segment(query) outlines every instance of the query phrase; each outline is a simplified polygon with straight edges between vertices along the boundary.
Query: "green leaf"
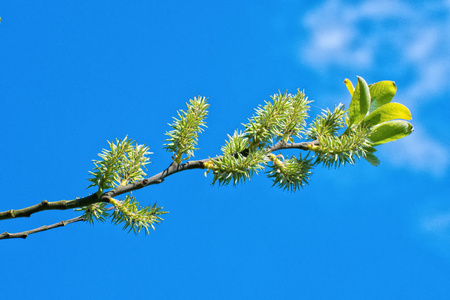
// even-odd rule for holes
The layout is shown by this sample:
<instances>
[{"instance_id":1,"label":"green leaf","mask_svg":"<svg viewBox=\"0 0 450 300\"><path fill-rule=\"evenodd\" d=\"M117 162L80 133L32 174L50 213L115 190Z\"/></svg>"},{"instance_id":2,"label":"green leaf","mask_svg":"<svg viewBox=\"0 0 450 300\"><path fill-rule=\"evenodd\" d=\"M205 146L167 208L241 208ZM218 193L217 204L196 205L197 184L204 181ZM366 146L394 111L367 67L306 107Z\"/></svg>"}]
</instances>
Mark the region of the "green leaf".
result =
<instances>
[{"instance_id":1,"label":"green leaf","mask_svg":"<svg viewBox=\"0 0 450 300\"><path fill-rule=\"evenodd\" d=\"M378 166L380 164L380 160L376 156L371 153L367 153L365 157L363 158L365 159L373 166Z\"/></svg>"},{"instance_id":2,"label":"green leaf","mask_svg":"<svg viewBox=\"0 0 450 300\"><path fill-rule=\"evenodd\" d=\"M387 121L398 119L410 120L412 119L411 114L407 107L401 104L397 103L387 103L377 109L368 115L364 120L369 126L373 126Z\"/></svg>"},{"instance_id":3,"label":"green leaf","mask_svg":"<svg viewBox=\"0 0 450 300\"><path fill-rule=\"evenodd\" d=\"M358 76L358 82L354 91L352 99L349 108L349 119L350 125L357 124L362 120L367 113L369 109L371 100L370 95L369 88L366 82L363 78Z\"/></svg>"},{"instance_id":4,"label":"green leaf","mask_svg":"<svg viewBox=\"0 0 450 300\"><path fill-rule=\"evenodd\" d=\"M377 149L371 146L366 148L365 147L366 153L373 153L377 151Z\"/></svg>"},{"instance_id":5,"label":"green leaf","mask_svg":"<svg viewBox=\"0 0 450 300\"><path fill-rule=\"evenodd\" d=\"M391 81L381 81L371 85L370 90L371 99L370 112L371 112L384 105L388 103L392 100L396 93L397 89L395 82Z\"/></svg>"},{"instance_id":6,"label":"green leaf","mask_svg":"<svg viewBox=\"0 0 450 300\"><path fill-rule=\"evenodd\" d=\"M373 131L369 138L373 144L371 145L375 146L396 140L404 137L410 134L414 130L412 124L406 121L400 120L396 120L394 121L390 121L379 124L375 126Z\"/></svg>"}]
</instances>

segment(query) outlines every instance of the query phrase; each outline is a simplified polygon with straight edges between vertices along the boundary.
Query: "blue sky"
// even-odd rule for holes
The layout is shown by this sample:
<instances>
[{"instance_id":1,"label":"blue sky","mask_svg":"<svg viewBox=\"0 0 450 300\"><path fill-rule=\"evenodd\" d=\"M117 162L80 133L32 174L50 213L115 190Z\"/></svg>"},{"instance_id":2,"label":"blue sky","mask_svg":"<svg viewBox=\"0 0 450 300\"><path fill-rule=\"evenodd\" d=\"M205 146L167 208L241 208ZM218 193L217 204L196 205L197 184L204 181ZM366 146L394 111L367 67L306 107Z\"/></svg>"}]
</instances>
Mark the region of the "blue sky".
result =
<instances>
[{"instance_id":1,"label":"blue sky","mask_svg":"<svg viewBox=\"0 0 450 300\"><path fill-rule=\"evenodd\" d=\"M211 105L207 130L201 135L196 158L216 156L226 137L249 118L256 106L278 91L302 89L315 102L311 114L341 102L349 105L350 98L342 80L362 75L367 81L394 80L398 87L395 101L405 104L412 111L415 132L407 138L379 147L380 166L374 168L364 161L335 170L316 168L309 186L295 194L272 188L269 180L262 175L239 187L210 187L212 177L205 178L202 171L188 171L171 176L163 183L134 193L144 206L157 202L171 213L149 236L128 234L108 222L94 226L78 223L30 236L25 240L0 241L2 298L9 299L73 299L81 297L104 299L447 299L450 292L450 228L449 177L450 157L448 128L450 60L450 1L313 1L188 1L59 1L0 1L0 81L1 179L0 210L27 207L46 199L50 201L86 196L91 161L109 141L126 135L148 145L153 153L148 174L158 173L169 165L171 155L162 149L168 122L190 97L207 96ZM27 219L1 221L0 231L18 232L78 216L74 211L41 212Z\"/></svg>"}]
</instances>

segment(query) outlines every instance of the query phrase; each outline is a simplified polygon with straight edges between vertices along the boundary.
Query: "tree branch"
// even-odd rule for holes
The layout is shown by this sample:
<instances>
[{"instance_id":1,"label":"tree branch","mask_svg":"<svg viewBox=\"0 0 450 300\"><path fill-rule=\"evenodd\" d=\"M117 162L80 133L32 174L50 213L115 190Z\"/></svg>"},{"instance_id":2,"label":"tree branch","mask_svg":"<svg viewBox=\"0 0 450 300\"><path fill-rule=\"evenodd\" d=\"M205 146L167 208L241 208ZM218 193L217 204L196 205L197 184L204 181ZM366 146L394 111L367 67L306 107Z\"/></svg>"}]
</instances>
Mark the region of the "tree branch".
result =
<instances>
[{"instance_id":1,"label":"tree branch","mask_svg":"<svg viewBox=\"0 0 450 300\"><path fill-rule=\"evenodd\" d=\"M49 202L45 200L35 205L21 209L15 210L12 209L4 212L0 212L0 220L22 217L29 217L33 214L45 210L63 210L85 206L98 202L107 202L106 200L104 201L95 194L85 197L72 200L62 200L53 202Z\"/></svg>"},{"instance_id":2,"label":"tree branch","mask_svg":"<svg viewBox=\"0 0 450 300\"><path fill-rule=\"evenodd\" d=\"M9 233L5 231L4 233L0 234L0 239L7 239L20 238L25 239L29 236L28 235L48 230L64 226L73 223L81 221L85 221L83 216L80 216L75 218L63 221L50 225L45 225L38 228L26 231L15 233Z\"/></svg>"},{"instance_id":3,"label":"tree branch","mask_svg":"<svg viewBox=\"0 0 450 300\"><path fill-rule=\"evenodd\" d=\"M204 163L208 161L217 159L218 157L192 161L181 164L173 162L163 171L153 176L124 186L120 186L113 190L106 192L99 196L93 194L86 197L70 200L63 200L52 202L45 200L35 205L21 209L16 210L12 209L6 211L0 212L0 220L22 217L29 217L33 214L45 210L63 210L81 207L100 202L109 202L109 199L120 195L126 193L143 188L150 185L162 183L166 177L182 171L197 169L204 169ZM310 145L318 145L318 141L294 143L289 143L281 141L268 148L270 152L286 149L298 149L308 151Z\"/></svg>"}]
</instances>

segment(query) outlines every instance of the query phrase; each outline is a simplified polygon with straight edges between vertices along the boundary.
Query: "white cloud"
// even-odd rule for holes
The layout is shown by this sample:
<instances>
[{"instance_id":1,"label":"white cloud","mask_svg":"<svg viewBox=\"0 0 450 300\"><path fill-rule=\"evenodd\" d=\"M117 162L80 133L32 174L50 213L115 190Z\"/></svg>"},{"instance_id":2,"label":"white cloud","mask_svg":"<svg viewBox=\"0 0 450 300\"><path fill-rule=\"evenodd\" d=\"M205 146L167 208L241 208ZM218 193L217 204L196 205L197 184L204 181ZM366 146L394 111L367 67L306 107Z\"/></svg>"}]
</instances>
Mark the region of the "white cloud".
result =
<instances>
[{"instance_id":1,"label":"white cloud","mask_svg":"<svg viewBox=\"0 0 450 300\"><path fill-rule=\"evenodd\" d=\"M401 16L410 16L412 13L411 9L406 5L400 1L390 0L385 0L383 1L368 1L364 2L357 8L355 13L357 13L360 18L367 18L375 20L382 20L388 18L395 18Z\"/></svg>"},{"instance_id":2,"label":"white cloud","mask_svg":"<svg viewBox=\"0 0 450 300\"><path fill-rule=\"evenodd\" d=\"M412 91L408 93L411 102L420 100L422 96L417 89L425 93L439 94L449 90L448 79L450 75L450 25L448 1L430 4L425 1L421 4L412 4L405 1L397 0L366 1L358 4L343 3L336 0L327 0L315 10L306 13L303 17L303 26L309 36L300 48L300 57L303 62L319 70L340 68L347 70L355 70L366 73L376 70L385 73L408 74L411 80L409 87Z\"/></svg>"},{"instance_id":3,"label":"white cloud","mask_svg":"<svg viewBox=\"0 0 450 300\"><path fill-rule=\"evenodd\" d=\"M358 4L343 3L336 0L326 0L314 10L306 13L303 17L303 25L308 34L300 49L300 55L302 62L320 71L331 72L339 69L351 74L367 76L375 72L387 75L379 80L400 78L409 84L400 88L397 97L402 97L398 101L404 103L413 111L418 111L420 107L431 101L435 101L450 91L449 79L450 75L450 1L414 3L400 0L365 1ZM418 171L424 171L439 177L444 176L450 166L450 150L432 137L415 122L417 130L410 136L391 145L386 145L391 162L400 166L406 166Z\"/></svg>"},{"instance_id":4,"label":"white cloud","mask_svg":"<svg viewBox=\"0 0 450 300\"><path fill-rule=\"evenodd\" d=\"M410 14L409 10L401 3L396 1L368 1L358 6L346 4L335 0L329 0L317 9L307 14L304 18L303 24L310 35L310 39L301 50L301 55L304 61L312 66L320 68L338 65L344 66L355 65L362 67L368 68L372 67L377 49L381 49L382 44L392 36L387 25L381 22L391 20L395 18L403 19Z\"/></svg>"},{"instance_id":5,"label":"white cloud","mask_svg":"<svg viewBox=\"0 0 450 300\"><path fill-rule=\"evenodd\" d=\"M416 35L411 41L405 51L405 64L411 64L416 68L415 77L406 94L406 99L411 99L414 105L418 106L422 103L432 100L437 95L444 92L450 88L448 79L450 76L450 49L449 45L450 35L450 27L448 31L442 32L444 26L434 25L431 25L418 31Z\"/></svg>"},{"instance_id":6,"label":"white cloud","mask_svg":"<svg viewBox=\"0 0 450 300\"><path fill-rule=\"evenodd\" d=\"M440 35L437 28L433 27L429 27L431 28L426 28L420 31L414 38L410 43L408 49L406 49L406 58L411 61L418 61L427 60L427 59L436 47L439 41Z\"/></svg>"},{"instance_id":7,"label":"white cloud","mask_svg":"<svg viewBox=\"0 0 450 300\"><path fill-rule=\"evenodd\" d=\"M418 129L409 136L394 142L385 145L383 151L389 154L384 159L399 167L406 167L416 171L428 173L438 178L441 178L445 176L450 166L450 155L446 146L438 142L425 133L422 126L415 124Z\"/></svg>"},{"instance_id":8,"label":"white cloud","mask_svg":"<svg viewBox=\"0 0 450 300\"><path fill-rule=\"evenodd\" d=\"M359 64L367 64L367 60L371 59L368 53L369 48L360 46L356 47L352 47L354 41L357 37L358 33L354 25L355 21L354 19L355 15L336 1L327 1L318 10L306 15L304 19L304 24L311 36L311 40L307 42L302 50L302 57L311 65L321 68L328 66L335 65L348 64L350 61Z\"/></svg>"}]
</instances>

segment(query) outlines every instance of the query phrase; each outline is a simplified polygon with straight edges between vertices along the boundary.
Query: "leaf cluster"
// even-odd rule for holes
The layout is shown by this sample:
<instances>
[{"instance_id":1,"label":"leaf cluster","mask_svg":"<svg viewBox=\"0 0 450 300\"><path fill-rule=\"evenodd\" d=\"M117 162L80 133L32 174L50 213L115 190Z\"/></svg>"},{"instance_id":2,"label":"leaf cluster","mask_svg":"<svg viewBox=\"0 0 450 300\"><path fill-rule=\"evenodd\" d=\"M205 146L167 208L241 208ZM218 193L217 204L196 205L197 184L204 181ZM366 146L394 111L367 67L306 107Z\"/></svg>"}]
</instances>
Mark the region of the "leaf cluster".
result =
<instances>
[{"instance_id":1,"label":"leaf cluster","mask_svg":"<svg viewBox=\"0 0 450 300\"><path fill-rule=\"evenodd\" d=\"M346 131L347 134L361 127L369 128L370 131L367 137L368 141L372 147L368 149L364 156L372 165L378 165L379 161L372 153L377 150L373 147L402 138L412 133L414 129L412 125L405 120L411 120L411 114L407 107L399 103L391 102L397 92L397 87L393 81L382 81L368 85L364 79L358 76L358 81L355 89L350 80L346 79L344 82L347 86L352 97L348 114L348 127Z\"/></svg>"}]
</instances>

